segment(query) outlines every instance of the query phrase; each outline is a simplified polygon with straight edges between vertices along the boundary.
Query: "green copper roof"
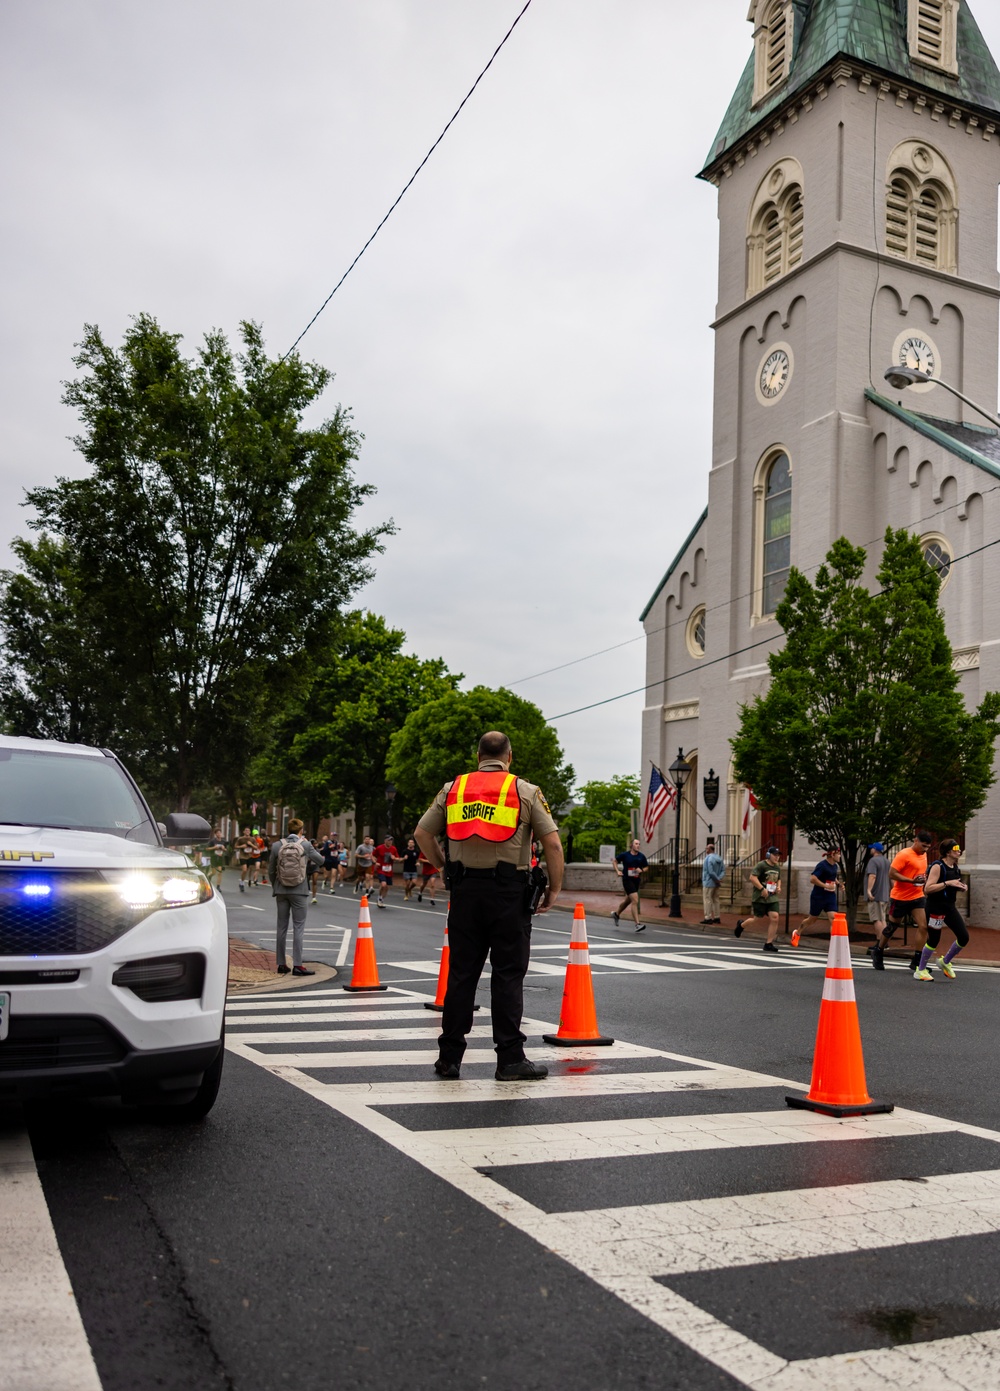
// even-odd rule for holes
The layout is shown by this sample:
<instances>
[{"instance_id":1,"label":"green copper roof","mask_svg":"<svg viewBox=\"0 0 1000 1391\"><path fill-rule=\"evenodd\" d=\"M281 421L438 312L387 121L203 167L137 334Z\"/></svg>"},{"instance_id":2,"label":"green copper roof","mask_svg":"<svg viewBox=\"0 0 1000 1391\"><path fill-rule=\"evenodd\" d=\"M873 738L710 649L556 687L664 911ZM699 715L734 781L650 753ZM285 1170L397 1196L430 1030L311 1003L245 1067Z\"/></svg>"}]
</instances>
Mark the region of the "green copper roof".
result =
<instances>
[{"instance_id":1,"label":"green copper roof","mask_svg":"<svg viewBox=\"0 0 1000 1391\"><path fill-rule=\"evenodd\" d=\"M754 71L752 54L740 81L705 165L709 167L759 123L782 106L791 95L812 82L836 57L843 56L950 100L1000 115L1000 73L966 0L962 0L958 14L958 75L957 79L911 61L907 43L906 0L795 0L795 47L789 79L756 109L752 107Z\"/></svg>"},{"instance_id":2,"label":"green copper roof","mask_svg":"<svg viewBox=\"0 0 1000 1391\"><path fill-rule=\"evenodd\" d=\"M940 445L956 456L1000 479L1000 435L995 431L965 422L950 422L920 415L901 406L868 387L864 393L868 400L906 424L925 437Z\"/></svg>"}]
</instances>

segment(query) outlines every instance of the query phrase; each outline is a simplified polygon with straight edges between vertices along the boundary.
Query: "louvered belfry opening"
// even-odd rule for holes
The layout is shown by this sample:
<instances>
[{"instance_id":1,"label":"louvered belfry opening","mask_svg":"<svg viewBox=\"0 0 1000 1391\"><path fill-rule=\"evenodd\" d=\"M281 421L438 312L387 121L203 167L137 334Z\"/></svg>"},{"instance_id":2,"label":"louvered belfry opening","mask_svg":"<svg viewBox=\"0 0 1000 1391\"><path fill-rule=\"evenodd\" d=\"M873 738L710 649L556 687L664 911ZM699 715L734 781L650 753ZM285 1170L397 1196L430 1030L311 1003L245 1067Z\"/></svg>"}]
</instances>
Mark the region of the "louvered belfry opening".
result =
<instances>
[{"instance_id":1,"label":"louvered belfry opening","mask_svg":"<svg viewBox=\"0 0 1000 1391\"><path fill-rule=\"evenodd\" d=\"M931 65L942 66L945 60L945 17L943 0L917 0L916 56Z\"/></svg>"},{"instance_id":2,"label":"louvered belfry opening","mask_svg":"<svg viewBox=\"0 0 1000 1391\"><path fill-rule=\"evenodd\" d=\"M786 75L789 36L786 10L783 0L775 0L765 18L766 38L765 81L768 91L779 85Z\"/></svg>"},{"instance_id":3,"label":"louvered belfry opening","mask_svg":"<svg viewBox=\"0 0 1000 1391\"><path fill-rule=\"evenodd\" d=\"M888 254L934 269L954 270L954 255L949 249L948 227L953 224L955 215L948 192L933 180L920 183L903 171L896 171L889 180L886 202L886 249Z\"/></svg>"},{"instance_id":4,"label":"louvered belfry opening","mask_svg":"<svg viewBox=\"0 0 1000 1391\"><path fill-rule=\"evenodd\" d=\"M804 208L802 190L798 185L790 185L777 201L768 202L759 212L749 240L748 282L747 289L749 294L755 293L782 277L802 261L804 240Z\"/></svg>"}]
</instances>

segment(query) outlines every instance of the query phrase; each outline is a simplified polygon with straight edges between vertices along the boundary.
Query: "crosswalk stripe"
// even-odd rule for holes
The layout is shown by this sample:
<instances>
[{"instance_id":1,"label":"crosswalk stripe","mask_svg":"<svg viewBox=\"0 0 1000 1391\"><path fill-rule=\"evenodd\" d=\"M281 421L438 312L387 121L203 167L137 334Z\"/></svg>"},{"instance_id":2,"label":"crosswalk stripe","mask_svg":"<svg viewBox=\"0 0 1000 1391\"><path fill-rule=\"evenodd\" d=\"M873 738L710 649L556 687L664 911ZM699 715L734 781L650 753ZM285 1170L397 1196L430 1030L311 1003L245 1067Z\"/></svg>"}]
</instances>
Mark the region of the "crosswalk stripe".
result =
<instances>
[{"instance_id":1,"label":"crosswalk stripe","mask_svg":"<svg viewBox=\"0 0 1000 1391\"><path fill-rule=\"evenodd\" d=\"M355 1012L330 1011L337 1025L383 1022L365 1016L393 1014L402 1027L303 1031L297 1023L327 1021L315 996L305 1011L286 1000L247 1020L261 1031L230 1032L228 1047L357 1123L552 1251L752 1391L860 1391L891 1384L928 1391L994 1391L1000 1359L1000 1333L977 1334L902 1347L788 1361L662 1283L666 1277L865 1251L1000 1232L1000 1168L908 1180L893 1178L828 1186L564 1212L546 1212L502 1182L522 1165L565 1165L570 1192L577 1161L689 1153L693 1156L771 1146L780 1165L782 1147L878 1139L916 1143L922 1138L960 1133L1000 1144L998 1132L901 1109L887 1115L837 1120L805 1111L752 1109L755 1089L802 1087L785 1079L616 1040L612 1048L553 1050L545 1061L601 1062L602 1072L553 1075L544 1083L499 1083L481 1076L443 1084L426 1075L436 1052L436 1022L426 1029L407 1028L411 1008L432 997L405 988L398 997ZM455 1128L401 1124L390 1109L400 1106L597 1097L743 1088L748 1109L699 1113L521 1124L517 1116L544 1117L545 1107L513 1108L510 1124ZM748 963L746 951L702 949L702 960L682 952L632 951L641 961L606 956L608 970L659 970L815 968L824 956ZM469 1066L495 1063L488 1023L480 1023L464 1059ZM657 1059L668 1066L658 1071L614 1072L615 1058ZM365 1040L421 1039L423 1047L383 1051L363 1048ZM338 1069L364 1075L366 1081L339 1083L312 1075ZM426 1068L414 1081L393 1080L391 1068ZM399 967L435 972L437 962L398 962ZM535 962L545 974L562 974L565 966ZM299 1051L295 1045L337 1045L322 1052ZM260 1052L261 1045L288 1047L281 1053ZM526 1020L526 1032L548 1027ZM671 1059L688 1070L669 1070Z\"/></svg>"}]
</instances>

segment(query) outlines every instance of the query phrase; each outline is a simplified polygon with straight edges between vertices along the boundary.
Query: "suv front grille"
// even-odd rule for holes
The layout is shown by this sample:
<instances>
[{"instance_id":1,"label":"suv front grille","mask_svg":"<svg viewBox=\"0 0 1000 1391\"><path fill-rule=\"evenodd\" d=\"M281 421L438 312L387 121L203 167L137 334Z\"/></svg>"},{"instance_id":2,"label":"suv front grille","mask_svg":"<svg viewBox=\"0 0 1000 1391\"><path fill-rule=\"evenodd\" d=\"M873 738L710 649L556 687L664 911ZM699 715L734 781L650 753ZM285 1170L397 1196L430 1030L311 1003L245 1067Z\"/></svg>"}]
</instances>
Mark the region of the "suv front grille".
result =
<instances>
[{"instance_id":1,"label":"suv front grille","mask_svg":"<svg viewBox=\"0 0 1000 1391\"><path fill-rule=\"evenodd\" d=\"M11 1017L8 1037L0 1043L0 1073L53 1068L96 1066L120 1062L126 1051L120 1039L99 1020L86 1017L15 1016Z\"/></svg>"},{"instance_id":2,"label":"suv front grille","mask_svg":"<svg viewBox=\"0 0 1000 1391\"><path fill-rule=\"evenodd\" d=\"M33 872L3 869L0 873L0 956L36 956L85 954L99 950L128 931L149 913L147 908L134 909L125 904L116 888L97 871L49 871L42 876ZM49 892L41 897L24 893L29 877L32 882L48 886Z\"/></svg>"}]
</instances>

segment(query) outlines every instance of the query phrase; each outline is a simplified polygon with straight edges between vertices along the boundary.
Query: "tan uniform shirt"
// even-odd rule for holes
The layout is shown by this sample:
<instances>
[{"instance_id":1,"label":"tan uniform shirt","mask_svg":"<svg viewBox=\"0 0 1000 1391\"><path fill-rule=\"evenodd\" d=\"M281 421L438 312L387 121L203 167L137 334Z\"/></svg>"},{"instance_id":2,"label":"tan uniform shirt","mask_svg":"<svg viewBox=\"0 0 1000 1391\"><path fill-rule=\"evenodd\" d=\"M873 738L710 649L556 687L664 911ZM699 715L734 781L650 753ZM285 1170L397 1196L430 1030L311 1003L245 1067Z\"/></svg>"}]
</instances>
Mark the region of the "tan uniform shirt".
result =
<instances>
[{"instance_id":1,"label":"tan uniform shirt","mask_svg":"<svg viewBox=\"0 0 1000 1391\"><path fill-rule=\"evenodd\" d=\"M557 829L549 807L539 787L517 778L517 788L520 800L520 817L514 836L504 842L491 842L475 836L463 841L448 841L448 857L455 862L464 864L471 869L492 869L501 861L525 870L530 868L532 838L543 836ZM446 832L446 799L454 783L450 782L444 786L419 822L419 828L439 838ZM479 771L505 771L504 763L488 760L479 763Z\"/></svg>"}]
</instances>

